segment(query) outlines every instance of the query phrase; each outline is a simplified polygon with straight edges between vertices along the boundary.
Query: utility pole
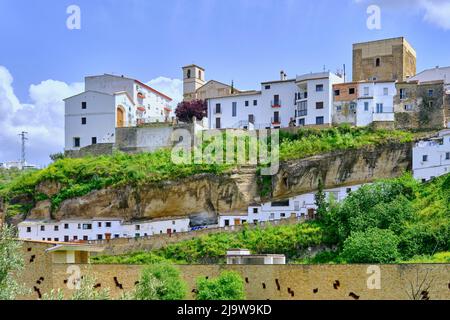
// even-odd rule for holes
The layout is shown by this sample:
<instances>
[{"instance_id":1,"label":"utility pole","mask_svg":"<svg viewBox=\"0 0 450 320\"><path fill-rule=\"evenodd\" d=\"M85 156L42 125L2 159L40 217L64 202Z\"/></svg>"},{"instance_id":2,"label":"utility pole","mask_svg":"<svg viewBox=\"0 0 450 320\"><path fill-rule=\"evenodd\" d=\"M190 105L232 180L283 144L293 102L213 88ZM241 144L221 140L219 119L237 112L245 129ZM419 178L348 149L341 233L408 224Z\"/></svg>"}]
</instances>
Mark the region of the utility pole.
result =
<instances>
[{"instance_id":1,"label":"utility pole","mask_svg":"<svg viewBox=\"0 0 450 320\"><path fill-rule=\"evenodd\" d=\"M19 135L21 138L21 162L22 166L24 166L26 162L25 153L25 142L29 139L25 136L29 133L28 132L22 131Z\"/></svg>"}]
</instances>

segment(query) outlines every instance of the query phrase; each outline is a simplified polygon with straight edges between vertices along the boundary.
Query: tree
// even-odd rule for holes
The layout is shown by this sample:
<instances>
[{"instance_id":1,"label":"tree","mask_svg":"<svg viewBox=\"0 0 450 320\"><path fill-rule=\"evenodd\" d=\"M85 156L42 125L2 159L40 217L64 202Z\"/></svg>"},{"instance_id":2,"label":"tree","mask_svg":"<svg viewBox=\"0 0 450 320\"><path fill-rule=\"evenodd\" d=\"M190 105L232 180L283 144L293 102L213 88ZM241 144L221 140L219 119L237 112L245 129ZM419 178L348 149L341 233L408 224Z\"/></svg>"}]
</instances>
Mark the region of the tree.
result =
<instances>
[{"instance_id":1,"label":"tree","mask_svg":"<svg viewBox=\"0 0 450 320\"><path fill-rule=\"evenodd\" d=\"M401 257L398 250L399 238L390 230L384 230L376 228L371 228L370 230L354 232L344 241L343 250L341 255L344 260L349 263L392 263Z\"/></svg>"},{"instance_id":2,"label":"tree","mask_svg":"<svg viewBox=\"0 0 450 320\"><path fill-rule=\"evenodd\" d=\"M136 287L134 297L137 300L181 300L185 298L186 292L186 285L180 276L180 272L174 266L164 263L159 264L155 264L145 267L142 272L139 282Z\"/></svg>"},{"instance_id":3,"label":"tree","mask_svg":"<svg viewBox=\"0 0 450 320\"><path fill-rule=\"evenodd\" d=\"M184 101L178 104L175 113L178 119L181 121L190 123L195 115L198 121L207 116L207 106L206 101L202 100L194 100L192 101Z\"/></svg>"},{"instance_id":4,"label":"tree","mask_svg":"<svg viewBox=\"0 0 450 320\"><path fill-rule=\"evenodd\" d=\"M22 243L16 240L16 234L12 226L8 226L7 224L3 224L0 228L0 300L14 300L17 295L25 294L26 290L16 281L14 274L16 274L24 268L24 263L22 253Z\"/></svg>"},{"instance_id":5,"label":"tree","mask_svg":"<svg viewBox=\"0 0 450 320\"><path fill-rule=\"evenodd\" d=\"M324 190L324 186L323 182L321 178L319 178L318 186L318 190L316 194L315 195L315 204L317 207L317 215L319 219L321 219L326 215L327 211L327 205L326 196Z\"/></svg>"},{"instance_id":6,"label":"tree","mask_svg":"<svg viewBox=\"0 0 450 320\"><path fill-rule=\"evenodd\" d=\"M65 157L64 153L60 152L58 153L50 154L50 159L54 162L58 161L56 160L64 159Z\"/></svg>"},{"instance_id":7,"label":"tree","mask_svg":"<svg viewBox=\"0 0 450 320\"><path fill-rule=\"evenodd\" d=\"M197 287L196 300L245 300L244 282L239 274L235 272L231 271L225 271L220 274L220 276L215 279L211 279L199 278L197 281Z\"/></svg>"}]
</instances>

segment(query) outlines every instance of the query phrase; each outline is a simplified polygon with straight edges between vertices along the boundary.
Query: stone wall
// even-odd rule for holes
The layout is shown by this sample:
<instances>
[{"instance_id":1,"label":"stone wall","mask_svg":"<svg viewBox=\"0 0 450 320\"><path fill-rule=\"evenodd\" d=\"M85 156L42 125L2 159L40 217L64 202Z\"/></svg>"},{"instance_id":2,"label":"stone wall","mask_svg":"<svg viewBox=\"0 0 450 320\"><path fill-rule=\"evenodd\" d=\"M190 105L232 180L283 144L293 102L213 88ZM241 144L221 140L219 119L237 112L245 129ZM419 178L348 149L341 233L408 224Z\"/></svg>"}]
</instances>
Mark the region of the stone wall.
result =
<instances>
[{"instance_id":1,"label":"stone wall","mask_svg":"<svg viewBox=\"0 0 450 320\"><path fill-rule=\"evenodd\" d=\"M65 155L66 157L75 158L80 158L88 156L110 155L114 152L113 151L114 144L110 143L97 143L99 144L90 145L82 148L78 150L67 150L65 151Z\"/></svg>"},{"instance_id":2,"label":"stone wall","mask_svg":"<svg viewBox=\"0 0 450 320\"><path fill-rule=\"evenodd\" d=\"M187 299L193 299L197 278L210 278L217 277L222 271L229 270L238 272L242 277L245 283L246 298L250 300L366 300L410 300L414 291L418 299L427 298L434 300L450 300L450 280L448 276L450 272L450 264L410 265L403 265L264 265L181 265L177 266L188 286ZM109 288L113 298L118 298L125 292L132 290L139 279L143 266L133 265L80 265L81 275L90 274L96 278L97 288ZM69 265L55 265L53 267L53 288L62 288L67 298L72 293L67 287ZM379 280L380 289L376 289L378 284L372 281L376 275L380 275Z\"/></svg>"}]
</instances>

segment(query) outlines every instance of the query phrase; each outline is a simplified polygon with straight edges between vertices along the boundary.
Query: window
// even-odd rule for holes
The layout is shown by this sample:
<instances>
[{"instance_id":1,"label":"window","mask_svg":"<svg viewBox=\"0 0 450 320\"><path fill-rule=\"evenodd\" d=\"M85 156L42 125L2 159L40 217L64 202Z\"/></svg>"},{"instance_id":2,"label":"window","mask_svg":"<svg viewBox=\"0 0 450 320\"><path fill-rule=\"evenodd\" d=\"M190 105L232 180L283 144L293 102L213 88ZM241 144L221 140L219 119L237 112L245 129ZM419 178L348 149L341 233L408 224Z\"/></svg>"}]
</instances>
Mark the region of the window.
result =
<instances>
[{"instance_id":1,"label":"window","mask_svg":"<svg viewBox=\"0 0 450 320\"><path fill-rule=\"evenodd\" d=\"M93 145L97 144L97 137L92 137L91 140L91 144Z\"/></svg>"},{"instance_id":2,"label":"window","mask_svg":"<svg viewBox=\"0 0 450 320\"><path fill-rule=\"evenodd\" d=\"M354 102L351 102L350 105L350 111L355 111L357 106L358 105Z\"/></svg>"},{"instance_id":3,"label":"window","mask_svg":"<svg viewBox=\"0 0 450 320\"><path fill-rule=\"evenodd\" d=\"M189 68L187 71L187 77L188 79L191 78L191 71Z\"/></svg>"},{"instance_id":4,"label":"window","mask_svg":"<svg viewBox=\"0 0 450 320\"><path fill-rule=\"evenodd\" d=\"M404 106L405 111L412 111L413 110L413 106L410 104L408 104Z\"/></svg>"},{"instance_id":5,"label":"window","mask_svg":"<svg viewBox=\"0 0 450 320\"><path fill-rule=\"evenodd\" d=\"M265 85L265 90L270 90L271 88L271 86L269 85Z\"/></svg>"},{"instance_id":6,"label":"window","mask_svg":"<svg viewBox=\"0 0 450 320\"><path fill-rule=\"evenodd\" d=\"M78 239L78 236L74 236L73 239L75 241L79 240Z\"/></svg>"},{"instance_id":7,"label":"window","mask_svg":"<svg viewBox=\"0 0 450 320\"><path fill-rule=\"evenodd\" d=\"M64 242L69 242L69 236L64 236Z\"/></svg>"},{"instance_id":8,"label":"window","mask_svg":"<svg viewBox=\"0 0 450 320\"><path fill-rule=\"evenodd\" d=\"M172 225L175 225L176 223L176 221L172 221Z\"/></svg>"},{"instance_id":9,"label":"window","mask_svg":"<svg viewBox=\"0 0 450 320\"><path fill-rule=\"evenodd\" d=\"M316 117L316 125L320 125L324 124L324 117L322 116L320 117Z\"/></svg>"},{"instance_id":10,"label":"window","mask_svg":"<svg viewBox=\"0 0 450 320\"><path fill-rule=\"evenodd\" d=\"M78 224L78 229L81 229L81 224Z\"/></svg>"},{"instance_id":11,"label":"window","mask_svg":"<svg viewBox=\"0 0 450 320\"><path fill-rule=\"evenodd\" d=\"M59 242L59 238L54 238L54 240L55 242Z\"/></svg>"},{"instance_id":12,"label":"window","mask_svg":"<svg viewBox=\"0 0 450 320\"><path fill-rule=\"evenodd\" d=\"M341 105L337 105L336 107L336 111L340 112L342 108L342 106Z\"/></svg>"},{"instance_id":13,"label":"window","mask_svg":"<svg viewBox=\"0 0 450 320\"><path fill-rule=\"evenodd\" d=\"M405 99L407 96L406 89L402 88L401 90L400 88L400 99Z\"/></svg>"},{"instance_id":14,"label":"window","mask_svg":"<svg viewBox=\"0 0 450 320\"><path fill-rule=\"evenodd\" d=\"M383 113L383 104L381 103L377 103L376 106L376 113Z\"/></svg>"},{"instance_id":15,"label":"window","mask_svg":"<svg viewBox=\"0 0 450 320\"><path fill-rule=\"evenodd\" d=\"M74 139L73 137L73 144L75 148L81 147L80 146L80 139L79 137L75 137Z\"/></svg>"},{"instance_id":16,"label":"window","mask_svg":"<svg viewBox=\"0 0 450 320\"><path fill-rule=\"evenodd\" d=\"M81 119L81 123L82 125L86 125L87 123L87 118L86 117L82 117Z\"/></svg>"},{"instance_id":17,"label":"window","mask_svg":"<svg viewBox=\"0 0 450 320\"><path fill-rule=\"evenodd\" d=\"M109 228L111 227L111 222L106 222L106 227Z\"/></svg>"},{"instance_id":18,"label":"window","mask_svg":"<svg viewBox=\"0 0 450 320\"><path fill-rule=\"evenodd\" d=\"M334 92L335 96L339 96L340 94L340 90L335 90Z\"/></svg>"},{"instance_id":19,"label":"window","mask_svg":"<svg viewBox=\"0 0 450 320\"><path fill-rule=\"evenodd\" d=\"M446 160L450 160L450 152L447 152L446 155Z\"/></svg>"},{"instance_id":20,"label":"window","mask_svg":"<svg viewBox=\"0 0 450 320\"><path fill-rule=\"evenodd\" d=\"M249 101L245 101L245 106L248 107L249 105Z\"/></svg>"},{"instance_id":21,"label":"window","mask_svg":"<svg viewBox=\"0 0 450 320\"><path fill-rule=\"evenodd\" d=\"M298 114L297 114L299 117L304 116L308 115L307 114L307 101L301 101L298 105Z\"/></svg>"},{"instance_id":22,"label":"window","mask_svg":"<svg viewBox=\"0 0 450 320\"><path fill-rule=\"evenodd\" d=\"M103 235L99 234L97 236L97 240L102 240L103 239Z\"/></svg>"},{"instance_id":23,"label":"window","mask_svg":"<svg viewBox=\"0 0 450 320\"><path fill-rule=\"evenodd\" d=\"M69 224L65 223L67 224L64 224L64 229L69 229Z\"/></svg>"},{"instance_id":24,"label":"window","mask_svg":"<svg viewBox=\"0 0 450 320\"><path fill-rule=\"evenodd\" d=\"M258 213L258 208L253 208L253 213L256 214Z\"/></svg>"},{"instance_id":25,"label":"window","mask_svg":"<svg viewBox=\"0 0 450 320\"><path fill-rule=\"evenodd\" d=\"M316 102L316 109L323 109L324 107L324 102Z\"/></svg>"},{"instance_id":26,"label":"window","mask_svg":"<svg viewBox=\"0 0 450 320\"><path fill-rule=\"evenodd\" d=\"M431 89L429 90L428 91L428 96L431 97L433 96L434 92L435 91Z\"/></svg>"},{"instance_id":27,"label":"window","mask_svg":"<svg viewBox=\"0 0 450 320\"><path fill-rule=\"evenodd\" d=\"M102 227L102 223L100 222L98 222L98 227L101 228Z\"/></svg>"},{"instance_id":28,"label":"window","mask_svg":"<svg viewBox=\"0 0 450 320\"><path fill-rule=\"evenodd\" d=\"M364 111L369 111L369 102L364 102Z\"/></svg>"},{"instance_id":29,"label":"window","mask_svg":"<svg viewBox=\"0 0 450 320\"><path fill-rule=\"evenodd\" d=\"M423 162L427 162L428 160L428 155L423 155L422 160Z\"/></svg>"},{"instance_id":30,"label":"window","mask_svg":"<svg viewBox=\"0 0 450 320\"><path fill-rule=\"evenodd\" d=\"M221 128L221 118L216 118L216 128L219 129Z\"/></svg>"},{"instance_id":31,"label":"window","mask_svg":"<svg viewBox=\"0 0 450 320\"><path fill-rule=\"evenodd\" d=\"M346 191L347 195L348 194L352 192L352 189L351 188L347 188Z\"/></svg>"},{"instance_id":32,"label":"window","mask_svg":"<svg viewBox=\"0 0 450 320\"><path fill-rule=\"evenodd\" d=\"M381 62L380 58L376 58L375 61L375 65L376 67L380 67L381 63Z\"/></svg>"},{"instance_id":33,"label":"window","mask_svg":"<svg viewBox=\"0 0 450 320\"><path fill-rule=\"evenodd\" d=\"M349 88L349 94L355 94L355 88Z\"/></svg>"},{"instance_id":34,"label":"window","mask_svg":"<svg viewBox=\"0 0 450 320\"><path fill-rule=\"evenodd\" d=\"M305 126L306 125L305 118L302 118L298 120L298 125L301 126Z\"/></svg>"},{"instance_id":35,"label":"window","mask_svg":"<svg viewBox=\"0 0 450 320\"><path fill-rule=\"evenodd\" d=\"M280 103L279 95L274 95L274 100L273 105L278 105L279 107Z\"/></svg>"},{"instance_id":36,"label":"window","mask_svg":"<svg viewBox=\"0 0 450 320\"><path fill-rule=\"evenodd\" d=\"M219 103L216 104L215 112L216 114L220 114L221 112L221 104Z\"/></svg>"},{"instance_id":37,"label":"window","mask_svg":"<svg viewBox=\"0 0 450 320\"><path fill-rule=\"evenodd\" d=\"M320 85L316 85L316 92L323 92L324 90L324 85L322 84L318 84Z\"/></svg>"},{"instance_id":38,"label":"window","mask_svg":"<svg viewBox=\"0 0 450 320\"><path fill-rule=\"evenodd\" d=\"M45 226L43 225L41 226L40 227L40 231L45 231Z\"/></svg>"},{"instance_id":39,"label":"window","mask_svg":"<svg viewBox=\"0 0 450 320\"><path fill-rule=\"evenodd\" d=\"M27 233L31 233L31 227L27 227L26 231L27 229Z\"/></svg>"},{"instance_id":40,"label":"window","mask_svg":"<svg viewBox=\"0 0 450 320\"><path fill-rule=\"evenodd\" d=\"M364 87L363 91L364 89L364 96L369 96L369 87Z\"/></svg>"},{"instance_id":41,"label":"window","mask_svg":"<svg viewBox=\"0 0 450 320\"><path fill-rule=\"evenodd\" d=\"M87 109L87 102L82 102L82 109Z\"/></svg>"},{"instance_id":42,"label":"window","mask_svg":"<svg viewBox=\"0 0 450 320\"><path fill-rule=\"evenodd\" d=\"M119 234L115 234L114 237L115 239L116 237L116 239L120 237L120 235Z\"/></svg>"},{"instance_id":43,"label":"window","mask_svg":"<svg viewBox=\"0 0 450 320\"><path fill-rule=\"evenodd\" d=\"M54 226L54 231L59 231L59 226Z\"/></svg>"},{"instance_id":44,"label":"window","mask_svg":"<svg viewBox=\"0 0 450 320\"><path fill-rule=\"evenodd\" d=\"M83 224L83 230L91 230L92 228L92 224Z\"/></svg>"},{"instance_id":45,"label":"window","mask_svg":"<svg viewBox=\"0 0 450 320\"><path fill-rule=\"evenodd\" d=\"M236 102L232 102L232 117L236 117L237 115L237 104Z\"/></svg>"},{"instance_id":46,"label":"window","mask_svg":"<svg viewBox=\"0 0 450 320\"><path fill-rule=\"evenodd\" d=\"M389 95L389 89L387 88L383 88L383 95L385 96Z\"/></svg>"},{"instance_id":47,"label":"window","mask_svg":"<svg viewBox=\"0 0 450 320\"><path fill-rule=\"evenodd\" d=\"M88 241L88 236L83 236L83 240L86 241Z\"/></svg>"},{"instance_id":48,"label":"window","mask_svg":"<svg viewBox=\"0 0 450 320\"><path fill-rule=\"evenodd\" d=\"M285 213L281 213L280 216L282 218L286 217L286 214Z\"/></svg>"},{"instance_id":49,"label":"window","mask_svg":"<svg viewBox=\"0 0 450 320\"><path fill-rule=\"evenodd\" d=\"M230 224L230 221L227 219L224 220L224 225L227 226L231 225Z\"/></svg>"},{"instance_id":50,"label":"window","mask_svg":"<svg viewBox=\"0 0 450 320\"><path fill-rule=\"evenodd\" d=\"M135 230L139 231L140 229L140 225L136 225L135 228Z\"/></svg>"},{"instance_id":51,"label":"window","mask_svg":"<svg viewBox=\"0 0 450 320\"><path fill-rule=\"evenodd\" d=\"M429 108L433 108L433 101L429 101Z\"/></svg>"},{"instance_id":52,"label":"window","mask_svg":"<svg viewBox=\"0 0 450 320\"><path fill-rule=\"evenodd\" d=\"M258 104L257 100L253 100L253 106L257 106L257 102Z\"/></svg>"},{"instance_id":53,"label":"window","mask_svg":"<svg viewBox=\"0 0 450 320\"><path fill-rule=\"evenodd\" d=\"M255 122L255 118L253 114L249 114L248 117L248 122L254 124Z\"/></svg>"}]
</instances>

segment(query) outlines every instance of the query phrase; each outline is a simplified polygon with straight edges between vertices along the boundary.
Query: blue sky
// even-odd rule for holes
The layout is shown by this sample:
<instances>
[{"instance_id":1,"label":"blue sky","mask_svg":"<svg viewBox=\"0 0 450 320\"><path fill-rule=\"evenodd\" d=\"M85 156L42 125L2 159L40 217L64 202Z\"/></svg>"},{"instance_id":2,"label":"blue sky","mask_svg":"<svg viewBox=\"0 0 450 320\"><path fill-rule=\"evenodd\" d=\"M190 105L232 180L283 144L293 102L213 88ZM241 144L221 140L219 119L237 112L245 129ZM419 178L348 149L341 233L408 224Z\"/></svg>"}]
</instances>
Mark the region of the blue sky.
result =
<instances>
[{"instance_id":1,"label":"blue sky","mask_svg":"<svg viewBox=\"0 0 450 320\"><path fill-rule=\"evenodd\" d=\"M36 134L52 129L44 126L56 126L63 130L60 95L76 92L85 75L108 73L124 74L146 82L163 76L165 81L153 82L157 88L171 94L180 88L180 82L173 79L181 78L181 66L192 63L206 67L206 78L230 83L232 79L239 89L257 89L261 81L277 79L281 68L290 76L312 71L320 71L324 68L334 71L346 64L348 75L351 75L351 43L390 37L405 36L418 52L418 70L439 65L450 66L450 0L382 0L378 1L352 0L169 0L162 1L142 0L34 0L0 0L0 65L3 69L3 90L0 86L0 110L10 107L19 112L26 108L42 114L38 108L49 108L57 120L46 123L43 117ZM47 153L63 149L63 137L56 137L50 142L42 141L40 148L30 145L30 160L43 165L47 160ZM14 160L20 156L16 138L12 132L8 135L0 134L0 161ZM73 3L81 8L81 30L69 30L66 26L66 8ZM378 4L381 9L381 30L370 30L366 27L367 7L371 4ZM21 115L21 121L9 121L10 130L25 128L30 130ZM51 137L57 133L46 133Z\"/></svg>"}]
</instances>

